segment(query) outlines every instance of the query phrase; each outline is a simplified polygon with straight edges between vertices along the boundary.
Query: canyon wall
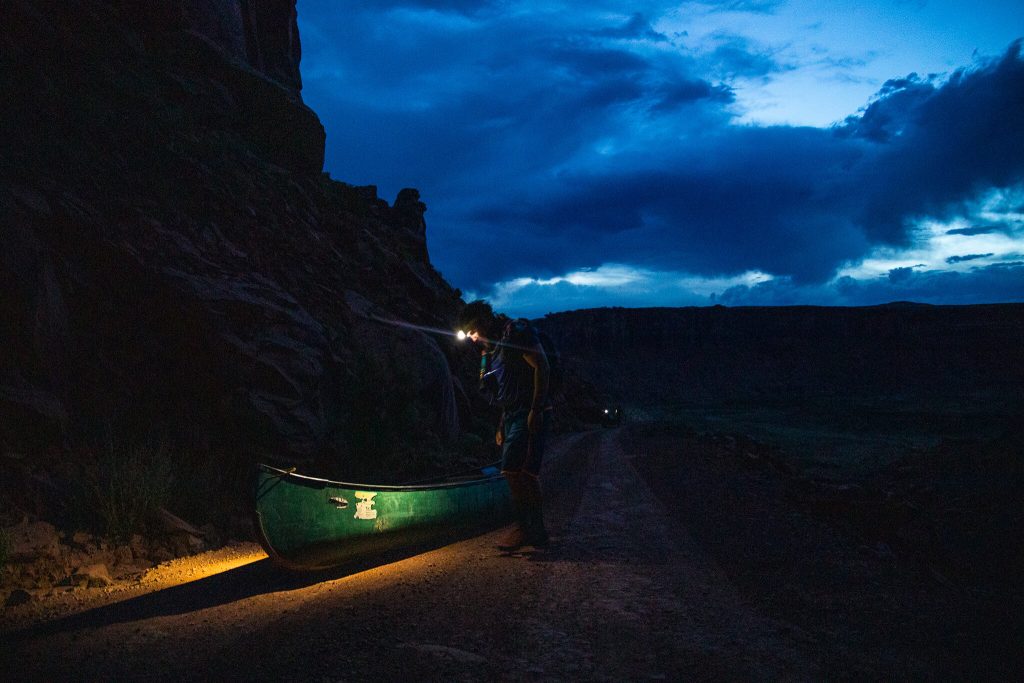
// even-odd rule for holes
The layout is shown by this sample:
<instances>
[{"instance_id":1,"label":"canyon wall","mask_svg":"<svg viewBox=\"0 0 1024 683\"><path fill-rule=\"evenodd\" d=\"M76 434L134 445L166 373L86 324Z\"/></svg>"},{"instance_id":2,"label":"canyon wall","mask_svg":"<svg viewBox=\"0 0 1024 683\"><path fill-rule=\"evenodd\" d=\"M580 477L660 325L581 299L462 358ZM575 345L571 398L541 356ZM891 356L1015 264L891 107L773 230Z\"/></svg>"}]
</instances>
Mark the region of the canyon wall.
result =
<instances>
[{"instance_id":1,"label":"canyon wall","mask_svg":"<svg viewBox=\"0 0 1024 683\"><path fill-rule=\"evenodd\" d=\"M403 439L423 451L456 437L470 410L463 384L472 380L473 360L445 339L378 322L393 319L437 327L452 325L462 301L431 265L427 255L423 204L414 189L403 190L390 205L374 189L337 182L323 174L324 128L302 100L295 0L178 0L162 2L8 0L0 8L0 135L0 449L9 452L54 452L115 439L168 441L182 447L297 460L399 450Z\"/></svg>"},{"instance_id":2,"label":"canyon wall","mask_svg":"<svg viewBox=\"0 0 1024 683\"><path fill-rule=\"evenodd\" d=\"M596 309L554 314L536 322L558 342L564 356L611 398L635 404L683 403L712 405L733 402L781 402L820 397L997 398L1020 401L1024 380L1024 305L934 306L911 304L892 304L884 306L853 308L816 307Z\"/></svg>"}]
</instances>

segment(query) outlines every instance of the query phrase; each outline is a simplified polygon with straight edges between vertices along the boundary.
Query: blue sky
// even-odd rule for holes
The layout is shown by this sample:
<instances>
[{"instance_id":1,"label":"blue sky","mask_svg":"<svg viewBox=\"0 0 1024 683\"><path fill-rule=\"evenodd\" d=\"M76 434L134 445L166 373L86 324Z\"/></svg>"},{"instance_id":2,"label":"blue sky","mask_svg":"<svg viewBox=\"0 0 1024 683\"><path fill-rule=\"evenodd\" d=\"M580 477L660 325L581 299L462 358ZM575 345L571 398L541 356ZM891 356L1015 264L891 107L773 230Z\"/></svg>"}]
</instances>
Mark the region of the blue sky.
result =
<instances>
[{"instance_id":1,"label":"blue sky","mask_svg":"<svg viewBox=\"0 0 1024 683\"><path fill-rule=\"evenodd\" d=\"M901 300L941 303L1024 301L1024 62L1019 41L1024 28L1019 2L734 0L682 3L599 0L583 3L500 0L378 0L372 3L298 0L305 101L320 115L327 132L326 171L349 184L373 184L390 201L402 187L418 187L427 206L428 244L433 263L453 285L511 315L528 315L595 306L753 305L796 304L859 305Z\"/></svg>"}]
</instances>

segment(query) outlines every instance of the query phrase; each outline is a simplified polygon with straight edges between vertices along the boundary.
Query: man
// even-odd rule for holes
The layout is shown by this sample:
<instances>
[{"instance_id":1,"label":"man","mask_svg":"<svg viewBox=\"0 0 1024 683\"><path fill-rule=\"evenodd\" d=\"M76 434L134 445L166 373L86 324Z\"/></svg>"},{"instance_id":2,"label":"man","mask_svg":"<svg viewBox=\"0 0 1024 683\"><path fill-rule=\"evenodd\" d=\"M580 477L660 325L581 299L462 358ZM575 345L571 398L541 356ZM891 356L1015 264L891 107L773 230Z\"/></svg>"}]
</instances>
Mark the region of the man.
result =
<instances>
[{"instance_id":1,"label":"man","mask_svg":"<svg viewBox=\"0 0 1024 683\"><path fill-rule=\"evenodd\" d=\"M517 521L498 548L512 552L526 546L543 547L548 544L548 535L543 522L542 496L539 478L544 453L546 424L550 417L550 404L548 400L549 364L542 345L529 321L494 317L489 305L483 302L474 302L466 306L464 329L468 338L484 347L481 360L481 390L503 409L495 440L502 449L501 470L509 485Z\"/></svg>"}]
</instances>

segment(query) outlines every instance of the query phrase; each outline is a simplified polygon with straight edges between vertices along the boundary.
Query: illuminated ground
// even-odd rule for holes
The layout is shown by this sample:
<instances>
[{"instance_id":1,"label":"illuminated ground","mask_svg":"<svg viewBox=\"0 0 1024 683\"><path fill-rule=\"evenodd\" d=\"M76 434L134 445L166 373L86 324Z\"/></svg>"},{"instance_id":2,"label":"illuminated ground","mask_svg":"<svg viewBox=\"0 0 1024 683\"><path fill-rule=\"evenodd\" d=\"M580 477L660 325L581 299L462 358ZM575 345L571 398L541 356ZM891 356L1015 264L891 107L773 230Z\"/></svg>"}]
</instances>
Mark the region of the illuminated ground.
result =
<instances>
[{"instance_id":1,"label":"illuminated ground","mask_svg":"<svg viewBox=\"0 0 1024 683\"><path fill-rule=\"evenodd\" d=\"M643 462L643 444L624 443L620 429L570 436L559 443L547 476L547 513L556 542L548 552L505 555L494 549L498 532L388 563L314 575L280 574L251 546L206 555L164 569L144 585L95 595L92 603L63 607L71 615L47 621L34 630L6 633L7 680L184 679L405 680L416 679L632 680L825 678L927 673L926 646L903 654L900 606L892 608L887 644L857 636L872 627L873 612L838 609L834 618L808 619L830 601L903 604L896 584L878 576L879 559L861 557L824 529L795 517L793 537L767 540L802 553L793 563L810 566L811 578L786 578L809 585L774 585L778 577L771 564L763 564L756 537L761 519L780 514L767 494L716 471L679 459L692 487L674 494L703 500L700 516L658 501L634 464ZM738 551L724 555L709 534L735 534L736 520L718 519L729 509L748 519L744 528L755 536ZM847 579L828 585L824 599L813 583L820 549L822 572L840 571ZM664 498L673 495L668 477L646 466L639 468ZM743 505L737 496L756 499Z\"/></svg>"}]
</instances>

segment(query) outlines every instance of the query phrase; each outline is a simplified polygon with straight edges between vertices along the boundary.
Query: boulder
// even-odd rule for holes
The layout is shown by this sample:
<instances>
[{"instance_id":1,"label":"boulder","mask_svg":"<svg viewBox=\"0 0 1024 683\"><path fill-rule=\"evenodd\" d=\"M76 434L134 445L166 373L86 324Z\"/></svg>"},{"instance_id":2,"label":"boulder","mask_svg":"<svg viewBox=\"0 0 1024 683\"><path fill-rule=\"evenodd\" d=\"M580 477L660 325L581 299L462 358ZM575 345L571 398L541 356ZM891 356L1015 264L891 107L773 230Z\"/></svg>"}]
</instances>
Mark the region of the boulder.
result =
<instances>
[{"instance_id":1,"label":"boulder","mask_svg":"<svg viewBox=\"0 0 1024 683\"><path fill-rule=\"evenodd\" d=\"M112 579L105 564L93 564L91 565L79 567L72 575L72 580L80 585L85 582L89 588L109 586L112 582Z\"/></svg>"},{"instance_id":2,"label":"boulder","mask_svg":"<svg viewBox=\"0 0 1024 683\"><path fill-rule=\"evenodd\" d=\"M45 521L23 522L8 529L9 537L9 556L12 561L31 561L43 556L59 559L61 555L59 535L55 527Z\"/></svg>"},{"instance_id":3,"label":"boulder","mask_svg":"<svg viewBox=\"0 0 1024 683\"><path fill-rule=\"evenodd\" d=\"M18 588L11 592L7 597L4 604L5 607L15 607L29 602L33 600L33 594L24 589Z\"/></svg>"},{"instance_id":4,"label":"boulder","mask_svg":"<svg viewBox=\"0 0 1024 683\"><path fill-rule=\"evenodd\" d=\"M74 545L80 548L85 548L94 543L94 537L86 531L77 531L72 534L71 540Z\"/></svg>"}]
</instances>

